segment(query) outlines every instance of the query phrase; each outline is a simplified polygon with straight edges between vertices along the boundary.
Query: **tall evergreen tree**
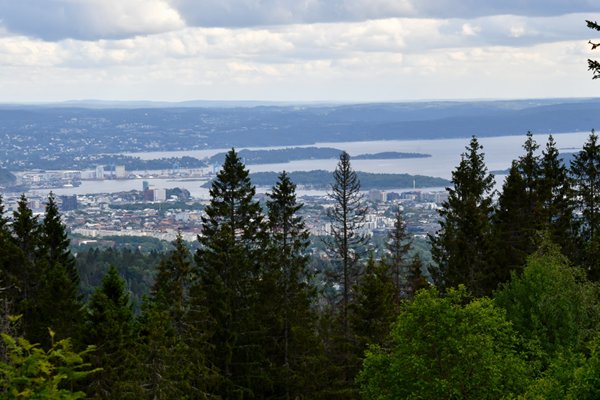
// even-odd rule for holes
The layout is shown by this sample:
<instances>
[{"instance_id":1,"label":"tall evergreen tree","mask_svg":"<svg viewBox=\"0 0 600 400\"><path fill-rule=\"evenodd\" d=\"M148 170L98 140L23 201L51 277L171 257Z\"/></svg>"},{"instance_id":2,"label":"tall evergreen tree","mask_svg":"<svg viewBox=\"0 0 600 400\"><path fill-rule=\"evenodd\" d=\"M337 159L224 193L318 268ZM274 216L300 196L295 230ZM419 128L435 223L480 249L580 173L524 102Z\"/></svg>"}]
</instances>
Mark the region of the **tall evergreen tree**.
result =
<instances>
[{"instance_id":1,"label":"tall evergreen tree","mask_svg":"<svg viewBox=\"0 0 600 400\"><path fill-rule=\"evenodd\" d=\"M587 269L591 279L596 280L600 278L600 244L599 240L600 230L600 143L598 143L598 137L593 130L581 151L577 153L572 161L570 170L574 183L574 191L576 202L576 208L580 213L580 220L579 237L581 252L579 260Z\"/></svg>"},{"instance_id":2,"label":"tall evergreen tree","mask_svg":"<svg viewBox=\"0 0 600 400\"><path fill-rule=\"evenodd\" d=\"M139 363L136 369L138 386L143 387L146 399L195 398L201 399L209 397L208 386L214 375L207 365L205 356L206 350L206 315L200 315L191 312L190 291L194 277L191 254L179 232L174 243L176 248L161 260L155 283L152 289L152 298L144 303L138 325L139 329L136 346L136 352Z\"/></svg>"},{"instance_id":3,"label":"tall evergreen tree","mask_svg":"<svg viewBox=\"0 0 600 400\"><path fill-rule=\"evenodd\" d=\"M408 272L408 264L406 259L411 248L411 240L409 235L406 230L406 223L401 209L398 207L394 215L394 224L392 230L389 232L386 244L386 248L389 253L388 260L391 270L395 287L395 301L399 302L400 298L409 295L409 282L407 278Z\"/></svg>"},{"instance_id":4,"label":"tall evergreen tree","mask_svg":"<svg viewBox=\"0 0 600 400\"><path fill-rule=\"evenodd\" d=\"M213 350L209 353L209 361L219 369L223 381L217 391L222 398L235 399L258 397L271 384L265 372L264 328L260 323L263 316L259 315L260 285L266 281L265 261L263 252L266 247L266 229L259 203L253 199L255 189L250 180L249 173L233 149L227 153L222 169L218 173L210 188L211 202L205 209L206 216L202 218L203 230L199 238L200 246L196 254L196 261L199 268L200 283L209 317L214 321L214 331L208 340Z\"/></svg>"},{"instance_id":5,"label":"tall evergreen tree","mask_svg":"<svg viewBox=\"0 0 600 400\"><path fill-rule=\"evenodd\" d=\"M77 342L80 338L80 329L83 318L83 311L79 289L79 277L74 258L70 251L66 228L62 222L54 196L51 192L46 206L43 220L40 227L38 255L36 261L41 276L39 277L40 285L36 301L40 312L37 318L37 337L31 337L44 345L49 346L47 328L51 327L56 333L59 339L70 338Z\"/></svg>"},{"instance_id":6,"label":"tall evergreen tree","mask_svg":"<svg viewBox=\"0 0 600 400\"><path fill-rule=\"evenodd\" d=\"M309 368L315 368L314 361L318 355L318 345L315 328L316 314L310 309L315 292L309 283L311 277L308 270L308 261L307 248L309 244L309 232L305 225L303 218L296 215L303 205L297 202L295 192L296 186L290 179L287 173L282 172L271 192L267 194L268 221L271 241L274 267L277 272L277 278L274 282L273 290L266 294L270 301L266 298L263 304L270 304L273 308L269 311L273 318L271 325L272 337L275 344L271 351L273 362L273 375L281 376L273 396L288 399L310 396L315 383L306 378L313 375Z\"/></svg>"},{"instance_id":7,"label":"tall evergreen tree","mask_svg":"<svg viewBox=\"0 0 600 400\"><path fill-rule=\"evenodd\" d=\"M560 157L556 144L552 135L550 135L545 148L542 154L541 165L541 174L539 186L539 198L542 205L542 219L544 229L548 229L551 235L552 242L559 244L566 255L573 258L575 250L574 240L575 236L575 230L573 218L574 198L572 187L572 183L566 167Z\"/></svg>"},{"instance_id":8,"label":"tall evergreen tree","mask_svg":"<svg viewBox=\"0 0 600 400\"><path fill-rule=\"evenodd\" d=\"M87 306L87 313L85 324L84 340L86 344L98 346L91 356L92 366L102 368L100 372L93 375L87 387L87 392L95 398L104 399L119 399L131 397L131 393L127 393L124 389L127 387L128 373L133 370L130 353L133 348L133 312L129 297L123 280L118 273L115 267L111 265L101 284L92 295Z\"/></svg>"},{"instance_id":9,"label":"tall evergreen tree","mask_svg":"<svg viewBox=\"0 0 600 400\"><path fill-rule=\"evenodd\" d=\"M514 161L503 185L502 192L499 198L497 209L493 217L495 245L493 249L494 255L492 261L495 267L490 272L498 283L510 280L511 271L521 269L524 265L527 256L535 246L534 239L535 228L531 223L527 184L520 170L518 161Z\"/></svg>"},{"instance_id":10,"label":"tall evergreen tree","mask_svg":"<svg viewBox=\"0 0 600 400\"><path fill-rule=\"evenodd\" d=\"M497 282L490 278L491 228L490 218L493 212L492 197L491 198L495 178L487 171L481 146L475 136L472 138L466 152L462 154L460 164L452 173L453 188L448 188L448 200L444 202L440 211L441 227L435 236L431 237L433 258L437 265L436 284L442 287L451 287L463 283L473 293L477 295L489 294L495 287Z\"/></svg>"},{"instance_id":11,"label":"tall evergreen tree","mask_svg":"<svg viewBox=\"0 0 600 400\"><path fill-rule=\"evenodd\" d=\"M25 337L33 342L46 341L47 337L47 327L41 327L38 322L41 312L37 299L42 279L42 273L39 269L39 265L36 261L36 257L39 247L39 224L38 217L34 215L28 204L26 196L22 193L17 204L17 209L13 211L12 226L12 240L17 251L17 264L12 264L15 281L15 287L18 292L18 296L14 298L15 312L22 315L22 327Z\"/></svg>"},{"instance_id":12,"label":"tall evergreen tree","mask_svg":"<svg viewBox=\"0 0 600 400\"><path fill-rule=\"evenodd\" d=\"M331 222L331 234L326 243L330 252L341 265L340 277L336 277L341 288L342 292L341 312L344 338L348 340L350 336L348 317L348 307L351 301L352 288L357 281L360 274L358 260L368 239L361 231L366 218L367 208L363 196L360 192L360 182L356 173L350 165L350 157L347 152L342 152L333 175L334 180L329 195L334 204L328 211L328 215Z\"/></svg>"}]
</instances>

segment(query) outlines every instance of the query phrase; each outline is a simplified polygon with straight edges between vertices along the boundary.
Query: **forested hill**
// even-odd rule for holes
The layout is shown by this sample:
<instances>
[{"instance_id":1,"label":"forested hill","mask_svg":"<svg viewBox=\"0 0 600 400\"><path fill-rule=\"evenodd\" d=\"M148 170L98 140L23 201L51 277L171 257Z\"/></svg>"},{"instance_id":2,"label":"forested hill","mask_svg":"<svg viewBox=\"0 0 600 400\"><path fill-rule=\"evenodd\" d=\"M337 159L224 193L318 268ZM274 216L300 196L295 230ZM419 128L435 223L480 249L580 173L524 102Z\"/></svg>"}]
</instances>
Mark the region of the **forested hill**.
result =
<instances>
[{"instance_id":1,"label":"forested hill","mask_svg":"<svg viewBox=\"0 0 600 400\"><path fill-rule=\"evenodd\" d=\"M361 185L361 189L365 190L376 189L384 190L410 188L445 187L449 185L451 181L441 178L420 175L400 174L382 174L361 172L357 172ZM308 188L321 190L330 189L332 181L332 176L331 172L322 170L315 170L311 171L297 171L289 173L290 177L297 185ZM252 182L258 186L273 186L277 181L279 173L273 172L259 172L250 174ZM204 186L209 186L210 182Z\"/></svg>"},{"instance_id":2,"label":"forested hill","mask_svg":"<svg viewBox=\"0 0 600 400\"><path fill-rule=\"evenodd\" d=\"M587 131L600 125L600 116L597 112L600 99L547 99L541 100L467 101L450 101L331 105L315 104L289 105L256 105L249 107L198 107L175 103L167 107L141 107L121 104L121 108L83 108L72 104L57 106L0 106L0 135L20 135L19 145L33 153L38 146L67 143L74 148L85 142L85 149L90 153L105 153L125 151L164 150L251 146L296 145L324 142L394 139L429 139L459 137L505 135L520 135L529 130L535 133ZM3 140L0 149L1 153L9 152L12 140Z\"/></svg>"}]
</instances>

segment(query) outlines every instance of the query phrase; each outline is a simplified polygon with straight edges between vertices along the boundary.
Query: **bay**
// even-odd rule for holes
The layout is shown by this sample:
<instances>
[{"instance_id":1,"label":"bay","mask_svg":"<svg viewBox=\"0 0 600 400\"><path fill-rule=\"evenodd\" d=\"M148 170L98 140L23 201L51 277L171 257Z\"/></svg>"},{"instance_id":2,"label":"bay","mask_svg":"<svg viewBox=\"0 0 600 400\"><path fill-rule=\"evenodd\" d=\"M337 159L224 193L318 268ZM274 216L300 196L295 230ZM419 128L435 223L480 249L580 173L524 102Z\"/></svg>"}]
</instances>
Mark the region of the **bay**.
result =
<instances>
[{"instance_id":1,"label":"bay","mask_svg":"<svg viewBox=\"0 0 600 400\"><path fill-rule=\"evenodd\" d=\"M297 147L334 147L346 151L351 155L392 151L424 153L432 155L428 158L368 160L353 160L352 165L355 170L374 173L405 173L431 176L450 179L452 170L459 164L461 154L469 143L469 138L457 139L368 141L356 142L324 142ZM179 187L187 189L194 197L205 199L209 198L208 189L200 188L205 181L195 181L159 178L149 179L140 179L92 181L84 181L81 186L74 188L64 188L52 189L57 195L68 194L108 193L136 189L141 190L143 180L147 181L156 188L168 188ZM512 136L487 137L478 139L484 150L486 164L489 170L504 170L510 167L511 161L523 154L522 145L526 136ZM252 164L247 166L251 172L282 171L306 171L319 169L334 171L337 162L334 158L326 160L299 160L286 163L270 164ZM205 158L229 149L209 149L205 150L162 151L156 152L126 153L144 159L154 159L166 157L178 157L189 156L199 158ZM589 135L588 131L552 134L561 153L579 151ZM547 135L537 134L533 136L540 146L540 153L545 146ZM283 146L274 147L242 147L250 150L279 149ZM299 191L299 194L322 195L324 191ZM498 189L502 186L503 176L497 176L496 183ZM258 192L264 192L266 188L259 188Z\"/></svg>"}]
</instances>

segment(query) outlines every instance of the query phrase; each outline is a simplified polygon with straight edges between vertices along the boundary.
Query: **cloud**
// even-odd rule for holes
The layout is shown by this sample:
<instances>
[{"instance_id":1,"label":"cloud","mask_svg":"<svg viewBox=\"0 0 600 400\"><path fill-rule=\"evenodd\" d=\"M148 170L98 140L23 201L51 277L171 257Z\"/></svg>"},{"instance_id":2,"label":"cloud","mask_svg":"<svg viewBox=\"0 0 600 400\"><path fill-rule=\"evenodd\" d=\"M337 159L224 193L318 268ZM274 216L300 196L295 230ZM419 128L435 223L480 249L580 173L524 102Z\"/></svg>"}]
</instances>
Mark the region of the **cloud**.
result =
<instances>
[{"instance_id":1,"label":"cloud","mask_svg":"<svg viewBox=\"0 0 600 400\"><path fill-rule=\"evenodd\" d=\"M498 15L537 16L559 16L578 12L591 14L600 11L600 4L593 0L513 0L493 1L471 0L206 0L202 1L190 0L171 0L172 7L176 8L190 26L217 27L243 27L330 22L353 22L371 19L400 18L431 18L444 19L451 18L466 19Z\"/></svg>"},{"instance_id":2,"label":"cloud","mask_svg":"<svg viewBox=\"0 0 600 400\"><path fill-rule=\"evenodd\" d=\"M48 41L54 41L69 38L88 40L94 40L104 38L118 38L129 37L139 34L148 34L175 30L184 27L184 23L178 12L165 1L158 0L0 0L0 23L7 30L14 33L42 39Z\"/></svg>"}]
</instances>

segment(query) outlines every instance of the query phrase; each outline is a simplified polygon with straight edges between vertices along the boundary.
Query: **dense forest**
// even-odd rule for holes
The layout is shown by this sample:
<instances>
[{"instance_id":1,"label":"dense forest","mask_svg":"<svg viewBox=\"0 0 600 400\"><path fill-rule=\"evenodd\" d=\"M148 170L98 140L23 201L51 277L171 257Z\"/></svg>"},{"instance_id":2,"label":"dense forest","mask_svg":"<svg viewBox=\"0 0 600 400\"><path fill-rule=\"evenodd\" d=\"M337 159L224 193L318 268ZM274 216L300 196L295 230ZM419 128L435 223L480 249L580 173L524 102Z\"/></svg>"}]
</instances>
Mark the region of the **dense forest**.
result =
<instances>
[{"instance_id":1,"label":"dense forest","mask_svg":"<svg viewBox=\"0 0 600 400\"><path fill-rule=\"evenodd\" d=\"M415 253L402 210L394 212L395 227L387 235L385 257L375 258L369 237L361 230L367 211L359 175L352 169L349 155L343 152L331 179L330 236L323 238L322 272L309 267L309 239L291 177L281 172L267 197L266 208L256 201L254 184L235 149L228 153L210 189L211 201L204 208L203 227L194 251L179 237L170 252L145 254L134 250L88 250L73 255L54 197L49 195L44 216L34 216L24 194L10 217L0 202L0 327L4 344L0 348L0 392L4 398L193 399L400 399L598 398L600 387L600 144L594 131L566 167L551 135L543 149L528 133L521 156L514 161L500 193L494 192L494 177L488 172L482 147L473 136L453 173L447 200L440 209L440 230L430 237L433 261L427 264ZM148 296L132 298L132 293L144 293Z\"/></svg>"}]
</instances>

